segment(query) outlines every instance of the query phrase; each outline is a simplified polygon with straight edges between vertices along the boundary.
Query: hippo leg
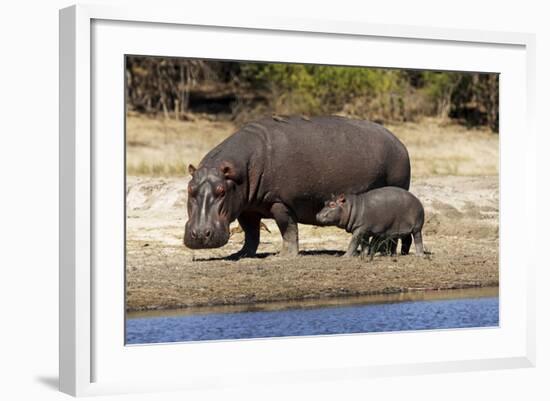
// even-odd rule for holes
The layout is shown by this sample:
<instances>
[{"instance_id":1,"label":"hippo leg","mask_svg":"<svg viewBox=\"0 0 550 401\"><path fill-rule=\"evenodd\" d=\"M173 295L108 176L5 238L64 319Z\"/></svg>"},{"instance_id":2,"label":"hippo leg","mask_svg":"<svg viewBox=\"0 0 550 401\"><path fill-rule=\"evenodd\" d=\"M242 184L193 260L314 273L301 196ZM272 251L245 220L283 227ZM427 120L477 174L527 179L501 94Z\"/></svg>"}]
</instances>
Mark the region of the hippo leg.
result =
<instances>
[{"instance_id":1,"label":"hippo leg","mask_svg":"<svg viewBox=\"0 0 550 401\"><path fill-rule=\"evenodd\" d=\"M362 232L359 232L359 230L356 230L353 234L347 250L345 254L342 256L347 257L352 257L357 255L358 254L357 249L362 240L363 236L364 236Z\"/></svg>"},{"instance_id":2,"label":"hippo leg","mask_svg":"<svg viewBox=\"0 0 550 401\"><path fill-rule=\"evenodd\" d=\"M368 235L363 235L360 242L361 250L360 254L363 259L366 256L370 255L370 236Z\"/></svg>"},{"instance_id":3,"label":"hippo leg","mask_svg":"<svg viewBox=\"0 0 550 401\"><path fill-rule=\"evenodd\" d=\"M380 237L375 235L373 236L372 236L369 244L369 248L368 255L370 255L370 260L373 260L374 256L379 250L382 241Z\"/></svg>"},{"instance_id":4,"label":"hippo leg","mask_svg":"<svg viewBox=\"0 0 550 401\"><path fill-rule=\"evenodd\" d=\"M238 217L238 221L244 232L245 236L244 244L241 250L229 256L228 259L238 259L246 257L251 257L255 256L259 244L260 234L260 227L261 215L256 213L244 212Z\"/></svg>"},{"instance_id":5,"label":"hippo leg","mask_svg":"<svg viewBox=\"0 0 550 401\"><path fill-rule=\"evenodd\" d=\"M281 251L278 255L282 256L298 256L298 227L297 220L293 212L282 203L274 203L271 208L270 211L274 218L283 238L283 243Z\"/></svg>"},{"instance_id":6,"label":"hippo leg","mask_svg":"<svg viewBox=\"0 0 550 401\"><path fill-rule=\"evenodd\" d=\"M386 256L389 254L390 248L388 243L389 242L378 237L378 239L375 245L374 252L375 253L379 252L382 256Z\"/></svg>"},{"instance_id":7,"label":"hippo leg","mask_svg":"<svg viewBox=\"0 0 550 401\"><path fill-rule=\"evenodd\" d=\"M389 241L390 255L392 256L396 256L397 254L397 246L398 238L391 238Z\"/></svg>"},{"instance_id":8,"label":"hippo leg","mask_svg":"<svg viewBox=\"0 0 550 401\"><path fill-rule=\"evenodd\" d=\"M415 244L416 252L416 256L424 256L424 251L422 237L421 231L417 231L419 232L413 233L413 235Z\"/></svg>"},{"instance_id":9,"label":"hippo leg","mask_svg":"<svg viewBox=\"0 0 550 401\"><path fill-rule=\"evenodd\" d=\"M412 235L410 234L402 237L401 238L402 242L401 249L401 255L408 255L409 253L410 247L412 243Z\"/></svg>"}]
</instances>

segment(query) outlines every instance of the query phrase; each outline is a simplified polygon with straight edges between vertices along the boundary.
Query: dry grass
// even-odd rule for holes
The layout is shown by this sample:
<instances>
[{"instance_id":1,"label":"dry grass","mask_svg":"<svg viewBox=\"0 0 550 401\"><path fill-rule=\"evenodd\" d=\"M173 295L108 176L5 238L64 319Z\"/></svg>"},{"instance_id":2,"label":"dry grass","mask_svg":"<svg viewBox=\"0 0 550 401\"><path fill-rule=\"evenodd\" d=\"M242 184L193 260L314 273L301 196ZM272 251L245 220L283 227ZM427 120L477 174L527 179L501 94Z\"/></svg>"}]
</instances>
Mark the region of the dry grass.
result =
<instances>
[{"instance_id":1,"label":"dry grass","mask_svg":"<svg viewBox=\"0 0 550 401\"><path fill-rule=\"evenodd\" d=\"M195 121L178 121L174 119L154 118L129 113L126 124L126 137L127 147L126 162L128 175L153 176L187 175L187 166L191 163L196 165L207 152L235 131L233 124L226 122L213 122L203 119Z\"/></svg>"},{"instance_id":2,"label":"dry grass","mask_svg":"<svg viewBox=\"0 0 550 401\"><path fill-rule=\"evenodd\" d=\"M397 125L390 125L386 127L402 140L410 153L413 176L420 177L438 175L482 176L489 175L497 175L499 171L499 136L491 132L488 128L470 129L452 122L435 119L425 118L419 123L405 123Z\"/></svg>"},{"instance_id":3,"label":"dry grass","mask_svg":"<svg viewBox=\"0 0 550 401\"><path fill-rule=\"evenodd\" d=\"M226 121L213 122L205 119L198 119L194 121L178 121L173 119L153 118L133 114L127 116L127 174L145 176L177 176L186 175L188 163L197 164L207 152L238 129L233 123ZM407 123L386 126L404 142L408 149L411 157L413 176L452 175L473 176L498 174L498 145L499 137L487 129L467 129L460 125L440 120L427 118L418 123Z\"/></svg>"}]
</instances>

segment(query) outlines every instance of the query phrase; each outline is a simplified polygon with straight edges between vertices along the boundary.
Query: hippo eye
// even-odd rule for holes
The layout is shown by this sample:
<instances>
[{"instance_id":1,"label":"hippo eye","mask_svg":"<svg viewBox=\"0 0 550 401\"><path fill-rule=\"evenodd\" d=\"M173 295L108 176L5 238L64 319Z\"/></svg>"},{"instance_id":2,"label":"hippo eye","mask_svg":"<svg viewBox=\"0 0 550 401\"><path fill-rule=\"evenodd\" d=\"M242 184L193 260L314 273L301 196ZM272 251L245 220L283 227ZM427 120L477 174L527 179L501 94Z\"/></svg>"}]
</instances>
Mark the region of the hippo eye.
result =
<instances>
[{"instance_id":1,"label":"hippo eye","mask_svg":"<svg viewBox=\"0 0 550 401\"><path fill-rule=\"evenodd\" d=\"M329 207L334 208L336 207L336 203L334 202L330 202L329 205Z\"/></svg>"},{"instance_id":2,"label":"hippo eye","mask_svg":"<svg viewBox=\"0 0 550 401\"><path fill-rule=\"evenodd\" d=\"M216 196L221 197L225 195L225 190L223 186L221 185L217 185L215 191Z\"/></svg>"},{"instance_id":3,"label":"hippo eye","mask_svg":"<svg viewBox=\"0 0 550 401\"><path fill-rule=\"evenodd\" d=\"M196 194L196 188L197 187L189 185L191 186L188 186L188 192L189 196L194 197Z\"/></svg>"}]
</instances>

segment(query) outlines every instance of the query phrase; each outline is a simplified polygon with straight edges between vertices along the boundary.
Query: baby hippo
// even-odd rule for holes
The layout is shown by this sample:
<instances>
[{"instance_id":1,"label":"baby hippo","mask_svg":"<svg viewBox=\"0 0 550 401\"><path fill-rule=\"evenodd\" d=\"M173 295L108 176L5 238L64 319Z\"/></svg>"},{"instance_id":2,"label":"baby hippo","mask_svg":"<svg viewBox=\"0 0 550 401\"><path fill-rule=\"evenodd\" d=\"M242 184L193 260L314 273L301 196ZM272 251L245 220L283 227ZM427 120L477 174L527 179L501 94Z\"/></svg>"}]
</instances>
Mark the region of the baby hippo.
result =
<instances>
[{"instance_id":1,"label":"baby hippo","mask_svg":"<svg viewBox=\"0 0 550 401\"><path fill-rule=\"evenodd\" d=\"M344 256L356 256L359 244L367 244L370 238L369 254L375 253L377 249L372 249L374 244L379 244L387 240L391 242L391 254L395 256L396 252L397 239L402 239L401 254L407 256L412 240L411 236L415 238L416 256L423 256L424 252L421 232L424 222L424 210L420 201L412 194L406 190L396 187L382 187L359 195L343 194L334 197L325 203L324 207L316 216L318 222L323 225L335 225L353 234L348 249ZM362 251L365 252L364 245Z\"/></svg>"}]
</instances>

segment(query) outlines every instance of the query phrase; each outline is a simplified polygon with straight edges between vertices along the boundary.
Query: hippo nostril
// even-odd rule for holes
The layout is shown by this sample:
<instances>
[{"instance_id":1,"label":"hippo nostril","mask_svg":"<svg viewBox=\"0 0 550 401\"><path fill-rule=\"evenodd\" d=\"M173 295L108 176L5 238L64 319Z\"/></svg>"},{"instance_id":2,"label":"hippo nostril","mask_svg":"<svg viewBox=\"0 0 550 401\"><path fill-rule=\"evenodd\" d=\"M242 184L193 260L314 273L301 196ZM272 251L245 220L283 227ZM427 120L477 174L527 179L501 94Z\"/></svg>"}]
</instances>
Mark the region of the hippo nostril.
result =
<instances>
[{"instance_id":1,"label":"hippo nostril","mask_svg":"<svg viewBox=\"0 0 550 401\"><path fill-rule=\"evenodd\" d=\"M197 234L196 230L192 230L191 233L192 240L193 239L197 239Z\"/></svg>"},{"instance_id":2,"label":"hippo nostril","mask_svg":"<svg viewBox=\"0 0 550 401\"><path fill-rule=\"evenodd\" d=\"M210 237L211 233L211 231L207 229L204 234L205 234L205 237L208 238Z\"/></svg>"}]
</instances>

